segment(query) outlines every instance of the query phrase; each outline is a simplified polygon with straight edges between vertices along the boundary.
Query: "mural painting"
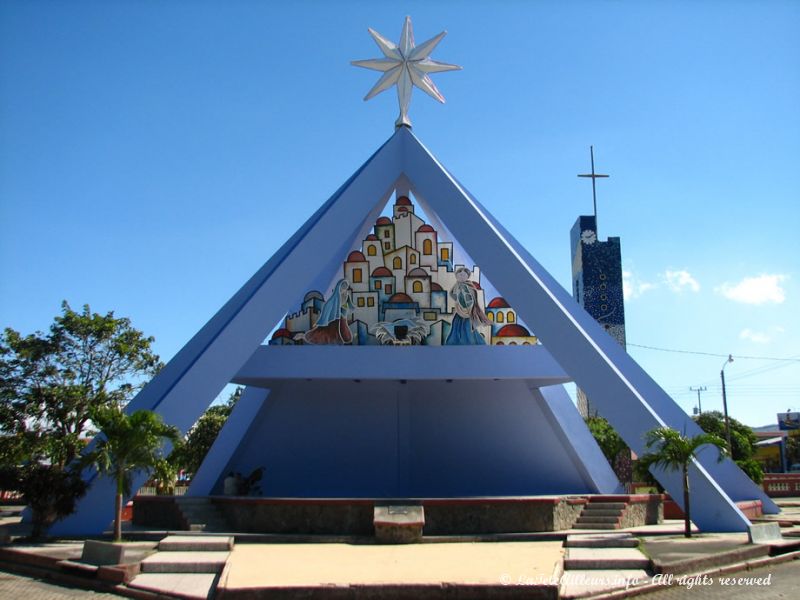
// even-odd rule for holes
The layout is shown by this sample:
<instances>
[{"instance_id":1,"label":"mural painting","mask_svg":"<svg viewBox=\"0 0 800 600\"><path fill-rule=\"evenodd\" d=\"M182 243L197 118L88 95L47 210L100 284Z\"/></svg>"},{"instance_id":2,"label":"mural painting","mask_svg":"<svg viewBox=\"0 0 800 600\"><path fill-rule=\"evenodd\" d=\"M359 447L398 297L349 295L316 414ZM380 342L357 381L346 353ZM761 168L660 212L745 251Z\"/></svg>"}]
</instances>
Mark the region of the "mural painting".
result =
<instances>
[{"instance_id":1,"label":"mural painting","mask_svg":"<svg viewBox=\"0 0 800 600\"><path fill-rule=\"evenodd\" d=\"M523 324L517 323L516 313L501 296L486 303L479 267L455 263L454 242L440 239L438 232L415 213L415 206L407 196L398 196L392 210L392 218L385 216L378 218L371 232L362 242L360 249L352 251L344 261L340 277L327 300L320 291L312 290L306 294L297 312L290 312L269 341L270 345L334 344L367 345L533 345L538 341Z\"/></svg>"}]
</instances>

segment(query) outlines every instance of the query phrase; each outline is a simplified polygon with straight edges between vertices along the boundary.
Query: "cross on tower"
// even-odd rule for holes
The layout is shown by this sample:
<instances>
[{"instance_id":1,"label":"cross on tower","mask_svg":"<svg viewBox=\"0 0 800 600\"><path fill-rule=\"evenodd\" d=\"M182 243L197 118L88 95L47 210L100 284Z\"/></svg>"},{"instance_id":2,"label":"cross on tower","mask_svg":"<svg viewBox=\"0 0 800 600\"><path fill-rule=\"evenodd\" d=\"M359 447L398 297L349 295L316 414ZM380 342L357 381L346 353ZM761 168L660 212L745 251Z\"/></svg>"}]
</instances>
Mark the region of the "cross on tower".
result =
<instances>
[{"instance_id":1,"label":"cross on tower","mask_svg":"<svg viewBox=\"0 0 800 600\"><path fill-rule=\"evenodd\" d=\"M595 222L595 234L597 234L597 219L596 196L596 186L595 182L597 178L607 178L610 176L606 174L599 174L595 173L594 159L593 154L593 146L590 146L591 166L591 173L587 174L578 174L577 177L591 178L592 180L593 203Z\"/></svg>"}]
</instances>

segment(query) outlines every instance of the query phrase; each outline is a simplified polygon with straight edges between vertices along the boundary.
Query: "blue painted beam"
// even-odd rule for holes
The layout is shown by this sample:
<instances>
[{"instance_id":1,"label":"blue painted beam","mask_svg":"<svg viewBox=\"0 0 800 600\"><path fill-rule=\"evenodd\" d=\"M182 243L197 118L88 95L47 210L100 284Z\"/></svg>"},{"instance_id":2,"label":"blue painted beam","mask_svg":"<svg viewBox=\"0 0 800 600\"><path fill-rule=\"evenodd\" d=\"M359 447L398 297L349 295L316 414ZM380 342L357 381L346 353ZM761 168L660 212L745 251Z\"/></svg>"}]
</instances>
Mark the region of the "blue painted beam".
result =
<instances>
[{"instance_id":1,"label":"blue painted beam","mask_svg":"<svg viewBox=\"0 0 800 600\"><path fill-rule=\"evenodd\" d=\"M643 434L651 428L667 425L692 434L700 429L647 374L550 275L444 168L410 131L404 131L403 169L424 212L437 214L497 288L517 311L559 363L589 395L602 413L637 454L645 452ZM736 500L761 499L766 512L778 511L772 500L728 459L718 464L711 452L705 452L689 471L695 502L692 513L696 524L705 531L744 531L750 522L735 504ZM681 478L676 472L657 472L656 477L680 504L682 496Z\"/></svg>"},{"instance_id":2,"label":"blue painted beam","mask_svg":"<svg viewBox=\"0 0 800 600\"><path fill-rule=\"evenodd\" d=\"M396 133L355 172L207 323L128 404L126 412L143 409L156 410L166 422L184 431L188 430L264 340L267 335L285 314L286 307L291 306L311 287L323 286L332 280L341 265L341 257L363 238L392 192L399 173L401 137ZM92 484L87 494L78 503L76 512L53 526L49 532L54 535L101 533L113 518L113 483L87 472ZM328 257L328 262L316 273L308 274L308 265L319 264L320 257ZM136 490L146 481L147 473L134 475L132 489Z\"/></svg>"},{"instance_id":3,"label":"blue painted beam","mask_svg":"<svg viewBox=\"0 0 800 600\"><path fill-rule=\"evenodd\" d=\"M566 453L589 487L601 494L619 494L625 491L598 445L563 386L559 385L532 390L534 397L538 399L550 426L559 438Z\"/></svg>"},{"instance_id":4,"label":"blue painted beam","mask_svg":"<svg viewBox=\"0 0 800 600\"><path fill-rule=\"evenodd\" d=\"M208 452L201 466L194 475L186 495L191 496L207 496L211 494L214 486L224 472L230 461L267 400L271 391L248 386L243 392L241 396Z\"/></svg>"},{"instance_id":5,"label":"blue painted beam","mask_svg":"<svg viewBox=\"0 0 800 600\"><path fill-rule=\"evenodd\" d=\"M529 388L569 382L570 379L543 346L422 346L418 347L364 346L347 347L302 345L304 346L261 346L234 377L233 383L266 387L287 379L439 380L521 379L529 382Z\"/></svg>"}]
</instances>

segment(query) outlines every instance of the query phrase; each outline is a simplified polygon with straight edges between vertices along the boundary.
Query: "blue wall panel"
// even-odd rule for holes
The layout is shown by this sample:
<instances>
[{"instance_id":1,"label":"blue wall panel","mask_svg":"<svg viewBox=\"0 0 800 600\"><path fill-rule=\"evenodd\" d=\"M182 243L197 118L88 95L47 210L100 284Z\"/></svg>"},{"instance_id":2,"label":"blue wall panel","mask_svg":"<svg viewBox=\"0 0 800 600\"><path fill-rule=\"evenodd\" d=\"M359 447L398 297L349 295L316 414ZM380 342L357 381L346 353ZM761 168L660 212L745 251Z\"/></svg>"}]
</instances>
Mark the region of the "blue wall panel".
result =
<instances>
[{"instance_id":1,"label":"blue wall panel","mask_svg":"<svg viewBox=\"0 0 800 600\"><path fill-rule=\"evenodd\" d=\"M268 497L444 497L525 495L597 492L596 488L583 477L540 407L540 400L520 381L392 382L331 381L327 382L288 382L272 390L242 445L221 475L233 470L245 474L262 465L265 469L262 491ZM221 492L220 480L213 491Z\"/></svg>"}]
</instances>

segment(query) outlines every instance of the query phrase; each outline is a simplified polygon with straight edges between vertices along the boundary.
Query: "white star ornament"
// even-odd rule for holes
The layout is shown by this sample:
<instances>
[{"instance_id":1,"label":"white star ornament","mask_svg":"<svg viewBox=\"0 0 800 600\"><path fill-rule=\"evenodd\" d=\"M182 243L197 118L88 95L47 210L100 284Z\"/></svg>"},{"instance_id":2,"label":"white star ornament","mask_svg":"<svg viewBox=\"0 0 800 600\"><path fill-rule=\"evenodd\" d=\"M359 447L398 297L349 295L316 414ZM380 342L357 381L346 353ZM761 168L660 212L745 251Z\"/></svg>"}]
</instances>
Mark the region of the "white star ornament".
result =
<instances>
[{"instance_id":1,"label":"white star ornament","mask_svg":"<svg viewBox=\"0 0 800 600\"><path fill-rule=\"evenodd\" d=\"M455 70L461 70L460 66L431 60L429 55L446 34L446 30L418 46L415 46L412 25L410 17L406 17L399 44L396 45L372 29L368 29L385 58L351 61L352 65L382 72L384 73L364 98L365 102L396 84L400 111L400 115L395 123L396 127L411 126L408 111L414 85L443 104L446 100L428 75L432 73Z\"/></svg>"}]
</instances>

